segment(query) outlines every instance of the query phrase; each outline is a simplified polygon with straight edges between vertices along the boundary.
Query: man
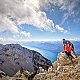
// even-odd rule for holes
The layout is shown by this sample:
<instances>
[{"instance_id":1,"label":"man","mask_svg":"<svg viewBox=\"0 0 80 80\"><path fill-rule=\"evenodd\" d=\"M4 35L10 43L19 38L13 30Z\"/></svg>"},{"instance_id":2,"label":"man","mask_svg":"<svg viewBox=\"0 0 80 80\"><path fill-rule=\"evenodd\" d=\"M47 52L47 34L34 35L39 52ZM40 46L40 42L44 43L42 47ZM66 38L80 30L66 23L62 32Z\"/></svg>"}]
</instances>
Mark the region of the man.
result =
<instances>
[{"instance_id":1,"label":"man","mask_svg":"<svg viewBox=\"0 0 80 80\"><path fill-rule=\"evenodd\" d=\"M65 47L68 43L71 44L72 49L71 47L71 49L76 57L77 57L76 52L74 50L74 45L69 41L65 39L63 39L63 44L64 50L65 52Z\"/></svg>"}]
</instances>

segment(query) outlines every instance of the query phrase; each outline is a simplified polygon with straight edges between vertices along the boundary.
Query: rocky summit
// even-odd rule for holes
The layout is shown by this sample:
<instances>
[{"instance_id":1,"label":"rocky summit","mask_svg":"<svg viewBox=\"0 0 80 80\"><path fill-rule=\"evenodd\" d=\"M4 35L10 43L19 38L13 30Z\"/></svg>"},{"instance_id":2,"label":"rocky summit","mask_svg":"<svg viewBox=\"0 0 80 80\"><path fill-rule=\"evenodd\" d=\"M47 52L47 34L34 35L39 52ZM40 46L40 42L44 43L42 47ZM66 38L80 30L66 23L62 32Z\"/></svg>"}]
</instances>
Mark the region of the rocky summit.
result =
<instances>
[{"instance_id":1,"label":"rocky summit","mask_svg":"<svg viewBox=\"0 0 80 80\"><path fill-rule=\"evenodd\" d=\"M11 77L5 73L8 71L3 72L5 71L1 68L2 70L0 72L0 80L80 80L80 57L75 58L74 57L73 62L68 57L66 54L61 52L62 53L59 53L57 57L57 61L55 61L51 66L50 62L46 63L47 64L45 65L42 66L42 65L38 67L38 70L36 72L32 73L28 70L26 69L27 70L24 69L18 70L17 73L16 73L12 76ZM46 70L44 66L48 65L49 65L48 69ZM5 63L3 59L2 62L2 64L0 61L1 65L3 65ZM7 65L6 63L5 67ZM40 56L39 58L41 59ZM11 66L10 68L12 69ZM7 68L6 69L7 71Z\"/></svg>"},{"instance_id":2,"label":"rocky summit","mask_svg":"<svg viewBox=\"0 0 80 80\"><path fill-rule=\"evenodd\" d=\"M57 61L54 62L52 67L51 65L48 69L48 71L44 71L43 73L43 69L41 72L40 70L40 73L35 76L33 80L80 80L80 57L78 57L74 59L73 60L73 64L72 62L68 57L66 54L61 52L61 53L58 54Z\"/></svg>"}]
</instances>

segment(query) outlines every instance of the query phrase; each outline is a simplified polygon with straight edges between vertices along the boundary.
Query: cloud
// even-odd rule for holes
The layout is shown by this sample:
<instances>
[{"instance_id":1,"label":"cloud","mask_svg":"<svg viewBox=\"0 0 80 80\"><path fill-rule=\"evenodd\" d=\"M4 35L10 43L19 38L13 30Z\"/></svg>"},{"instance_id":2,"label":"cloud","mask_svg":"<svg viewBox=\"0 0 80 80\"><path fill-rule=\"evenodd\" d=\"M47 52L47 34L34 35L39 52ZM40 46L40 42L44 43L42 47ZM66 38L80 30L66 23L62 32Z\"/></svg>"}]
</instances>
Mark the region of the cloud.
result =
<instances>
[{"instance_id":1,"label":"cloud","mask_svg":"<svg viewBox=\"0 0 80 80\"><path fill-rule=\"evenodd\" d=\"M45 12L41 10L41 6L43 9L44 5L43 3L49 4L50 5L48 0L43 0L45 1L41 0L0 0L0 16L1 14L0 21L1 24L0 25L4 27L2 27L0 28L0 32L2 32L6 30L9 30L13 33L17 33L15 34L19 33L24 35L25 36L28 34L29 37L30 33L25 32L19 29L20 28L16 26L18 25L19 27L19 25L24 24L29 24L42 30L44 30L52 32L55 30L54 22L47 17Z\"/></svg>"},{"instance_id":2,"label":"cloud","mask_svg":"<svg viewBox=\"0 0 80 80\"><path fill-rule=\"evenodd\" d=\"M80 12L80 0L48 0L50 1L47 0L47 2L52 4L56 6L59 6L59 8L66 11L71 14L77 14ZM75 13L75 12L76 12L77 13Z\"/></svg>"},{"instance_id":3,"label":"cloud","mask_svg":"<svg viewBox=\"0 0 80 80\"><path fill-rule=\"evenodd\" d=\"M3 40L2 36L0 39L0 42L4 41Z\"/></svg>"},{"instance_id":4,"label":"cloud","mask_svg":"<svg viewBox=\"0 0 80 80\"><path fill-rule=\"evenodd\" d=\"M63 28L58 25L56 25L55 28L60 31L65 33L69 32L67 30L63 30L65 29Z\"/></svg>"},{"instance_id":5,"label":"cloud","mask_svg":"<svg viewBox=\"0 0 80 80\"><path fill-rule=\"evenodd\" d=\"M67 19L71 16L76 16L80 14L80 0L42 0L44 1L40 0L41 2L41 10L43 6L44 9L44 6L48 5L47 9L48 8L52 6L56 6L59 7L60 10L64 11L64 18L61 24L61 25L64 24Z\"/></svg>"},{"instance_id":6,"label":"cloud","mask_svg":"<svg viewBox=\"0 0 80 80\"><path fill-rule=\"evenodd\" d=\"M26 36L29 37L30 37L30 33L28 32L22 31L17 27L15 23L10 20L10 19L5 16L6 17L1 17L0 15L0 32L3 32L8 30L9 31L13 33L14 34L20 34L25 36L26 38Z\"/></svg>"},{"instance_id":7,"label":"cloud","mask_svg":"<svg viewBox=\"0 0 80 80\"><path fill-rule=\"evenodd\" d=\"M58 25L54 26L57 27L55 28L61 31L61 32L65 30Z\"/></svg>"},{"instance_id":8,"label":"cloud","mask_svg":"<svg viewBox=\"0 0 80 80\"><path fill-rule=\"evenodd\" d=\"M0 42L17 42L24 41L24 39L22 40L18 39L20 38L15 38L9 37L11 38L6 38L0 37Z\"/></svg>"},{"instance_id":9,"label":"cloud","mask_svg":"<svg viewBox=\"0 0 80 80\"><path fill-rule=\"evenodd\" d=\"M65 18L63 19L61 25L63 25L70 16L77 16L80 12L80 0L57 0L59 1L55 4L59 6L61 10L65 11L65 13L63 17Z\"/></svg>"},{"instance_id":10,"label":"cloud","mask_svg":"<svg viewBox=\"0 0 80 80\"><path fill-rule=\"evenodd\" d=\"M0 16L0 32L2 32L6 30L9 30L13 33L19 33L19 29L17 27L14 23L15 22L13 22L6 17L2 17L2 19Z\"/></svg>"},{"instance_id":11,"label":"cloud","mask_svg":"<svg viewBox=\"0 0 80 80\"><path fill-rule=\"evenodd\" d=\"M20 35L21 34L24 35L26 37L30 37L31 33L30 35L30 32L21 31Z\"/></svg>"}]
</instances>

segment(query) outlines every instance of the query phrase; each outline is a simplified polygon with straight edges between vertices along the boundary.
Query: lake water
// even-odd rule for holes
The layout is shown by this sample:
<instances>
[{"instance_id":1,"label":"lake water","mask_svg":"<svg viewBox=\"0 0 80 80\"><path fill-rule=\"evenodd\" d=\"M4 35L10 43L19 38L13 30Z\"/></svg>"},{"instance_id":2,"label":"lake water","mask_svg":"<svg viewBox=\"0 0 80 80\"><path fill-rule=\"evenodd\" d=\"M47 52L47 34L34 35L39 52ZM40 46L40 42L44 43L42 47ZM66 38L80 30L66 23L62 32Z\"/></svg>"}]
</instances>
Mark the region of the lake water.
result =
<instances>
[{"instance_id":1,"label":"lake water","mask_svg":"<svg viewBox=\"0 0 80 80\"><path fill-rule=\"evenodd\" d=\"M31 41L33 42L28 42L20 43L21 45L28 48L32 50L34 50L40 53L45 57L50 60L52 61L50 62L53 62L57 60L57 55L61 52L63 51L63 45L61 41L55 41L51 42L53 41L43 42L39 42L35 41L37 42ZM78 56L79 55L80 57L80 41L72 41L73 45L74 43L75 50Z\"/></svg>"}]
</instances>

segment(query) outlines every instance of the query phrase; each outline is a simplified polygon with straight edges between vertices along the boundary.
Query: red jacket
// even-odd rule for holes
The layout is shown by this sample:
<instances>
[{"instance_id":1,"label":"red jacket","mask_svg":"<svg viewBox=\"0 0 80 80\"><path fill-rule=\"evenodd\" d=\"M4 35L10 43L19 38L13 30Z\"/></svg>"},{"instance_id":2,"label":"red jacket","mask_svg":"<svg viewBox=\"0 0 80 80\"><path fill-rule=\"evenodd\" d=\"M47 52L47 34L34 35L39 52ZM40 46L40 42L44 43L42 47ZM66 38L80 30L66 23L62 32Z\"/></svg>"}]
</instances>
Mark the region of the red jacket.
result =
<instances>
[{"instance_id":1,"label":"red jacket","mask_svg":"<svg viewBox=\"0 0 80 80\"><path fill-rule=\"evenodd\" d=\"M66 44L65 49L65 51L70 52L71 52L72 47L71 46L67 46Z\"/></svg>"}]
</instances>

